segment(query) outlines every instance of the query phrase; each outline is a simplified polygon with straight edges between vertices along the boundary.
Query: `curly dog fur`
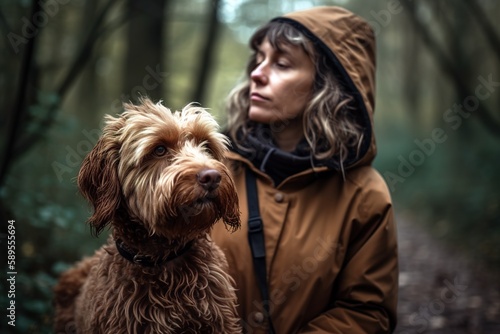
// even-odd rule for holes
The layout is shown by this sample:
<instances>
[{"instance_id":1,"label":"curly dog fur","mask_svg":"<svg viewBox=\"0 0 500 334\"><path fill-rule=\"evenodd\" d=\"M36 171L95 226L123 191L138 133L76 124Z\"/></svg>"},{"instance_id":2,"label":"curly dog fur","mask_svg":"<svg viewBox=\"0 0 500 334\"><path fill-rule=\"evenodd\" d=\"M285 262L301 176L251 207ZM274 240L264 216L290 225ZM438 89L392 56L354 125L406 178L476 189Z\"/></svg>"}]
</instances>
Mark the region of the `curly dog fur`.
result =
<instances>
[{"instance_id":1,"label":"curly dog fur","mask_svg":"<svg viewBox=\"0 0 500 334\"><path fill-rule=\"evenodd\" d=\"M240 226L237 193L223 161L228 139L219 133L217 124L208 112L200 107L188 105L180 112L174 112L145 98L140 105L124 104L125 112L117 117L108 116L102 136L84 161L78 176L78 184L83 196L93 205L93 215L88 219L94 235L101 233L108 225L112 227L112 233L106 245L62 274L54 290L55 300L55 333L240 333L241 329L236 312L236 299L232 280L226 272L227 263L221 250L214 245L208 234L214 223L222 219L230 231Z\"/></svg>"}]
</instances>

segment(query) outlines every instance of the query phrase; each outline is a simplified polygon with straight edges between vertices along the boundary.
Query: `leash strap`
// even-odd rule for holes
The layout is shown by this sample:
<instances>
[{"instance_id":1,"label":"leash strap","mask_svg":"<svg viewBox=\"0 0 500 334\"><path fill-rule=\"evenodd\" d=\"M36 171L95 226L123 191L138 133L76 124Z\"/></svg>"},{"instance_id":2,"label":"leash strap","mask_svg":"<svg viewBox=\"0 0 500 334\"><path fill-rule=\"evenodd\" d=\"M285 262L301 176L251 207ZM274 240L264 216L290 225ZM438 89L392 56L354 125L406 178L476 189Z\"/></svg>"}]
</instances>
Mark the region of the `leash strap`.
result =
<instances>
[{"instance_id":1,"label":"leash strap","mask_svg":"<svg viewBox=\"0 0 500 334\"><path fill-rule=\"evenodd\" d=\"M259 210L259 203L257 193L257 187L255 174L248 168L246 168L246 186L247 190L248 212L249 216L248 223L248 234L249 242L252 253L255 274L261 293L265 314L268 319L269 329L269 333L274 334L275 332L271 320L269 308L270 304L266 270L265 247L263 225Z\"/></svg>"}]
</instances>

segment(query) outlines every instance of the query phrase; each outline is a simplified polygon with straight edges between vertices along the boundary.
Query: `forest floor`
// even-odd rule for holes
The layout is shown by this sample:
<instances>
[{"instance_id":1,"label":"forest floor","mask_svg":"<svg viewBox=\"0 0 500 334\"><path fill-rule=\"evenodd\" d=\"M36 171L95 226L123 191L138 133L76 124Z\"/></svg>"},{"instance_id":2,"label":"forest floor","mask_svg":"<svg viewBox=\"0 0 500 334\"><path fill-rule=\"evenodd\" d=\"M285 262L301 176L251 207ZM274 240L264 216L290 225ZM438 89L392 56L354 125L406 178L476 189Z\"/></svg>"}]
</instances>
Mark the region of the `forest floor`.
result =
<instances>
[{"instance_id":1,"label":"forest floor","mask_svg":"<svg viewBox=\"0 0 500 334\"><path fill-rule=\"evenodd\" d=\"M464 253L445 244L440 240L434 237L424 228L403 217L397 217L399 245L400 283L398 313L398 325L395 333L401 334L426 333L440 334L485 333L500 333L500 272L490 272L478 261L468 258Z\"/></svg>"}]
</instances>

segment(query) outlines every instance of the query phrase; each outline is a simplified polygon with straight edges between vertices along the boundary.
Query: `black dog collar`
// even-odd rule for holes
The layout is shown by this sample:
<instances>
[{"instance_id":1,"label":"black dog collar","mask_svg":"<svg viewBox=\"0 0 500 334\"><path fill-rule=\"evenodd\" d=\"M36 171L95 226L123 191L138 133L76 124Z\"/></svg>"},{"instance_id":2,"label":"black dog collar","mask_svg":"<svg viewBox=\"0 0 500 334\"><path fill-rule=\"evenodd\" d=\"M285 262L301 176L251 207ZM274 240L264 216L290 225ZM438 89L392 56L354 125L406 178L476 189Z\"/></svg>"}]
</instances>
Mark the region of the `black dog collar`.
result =
<instances>
[{"instance_id":1,"label":"black dog collar","mask_svg":"<svg viewBox=\"0 0 500 334\"><path fill-rule=\"evenodd\" d=\"M117 239L115 243L118 251L123 257L133 263L139 264L143 266L150 267L161 265L162 263L170 261L180 256L190 249L193 243L193 241L188 242L185 246L177 251L172 253L165 259L157 260L153 260L151 256L144 255L140 255L136 252L131 250L121 239Z\"/></svg>"}]
</instances>

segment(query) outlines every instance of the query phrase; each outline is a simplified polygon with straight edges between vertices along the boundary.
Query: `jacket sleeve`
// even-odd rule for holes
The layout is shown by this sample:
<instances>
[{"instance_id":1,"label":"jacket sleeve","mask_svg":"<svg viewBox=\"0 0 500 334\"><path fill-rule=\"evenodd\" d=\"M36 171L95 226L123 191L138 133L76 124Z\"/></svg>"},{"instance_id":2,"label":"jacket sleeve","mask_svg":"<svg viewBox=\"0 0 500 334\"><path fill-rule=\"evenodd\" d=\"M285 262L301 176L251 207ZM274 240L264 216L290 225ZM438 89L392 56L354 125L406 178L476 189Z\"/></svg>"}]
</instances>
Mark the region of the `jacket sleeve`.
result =
<instances>
[{"instance_id":1,"label":"jacket sleeve","mask_svg":"<svg viewBox=\"0 0 500 334\"><path fill-rule=\"evenodd\" d=\"M352 225L343 268L336 277L330 303L331 308L312 320L298 332L301 333L392 333L396 325L398 278L397 239L392 207L388 198L388 191L383 194L377 191L365 195L356 205L356 213L350 221Z\"/></svg>"}]
</instances>

